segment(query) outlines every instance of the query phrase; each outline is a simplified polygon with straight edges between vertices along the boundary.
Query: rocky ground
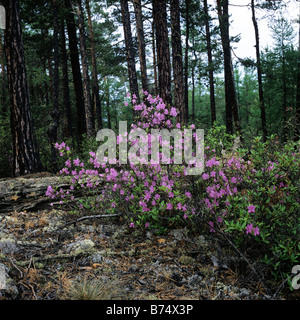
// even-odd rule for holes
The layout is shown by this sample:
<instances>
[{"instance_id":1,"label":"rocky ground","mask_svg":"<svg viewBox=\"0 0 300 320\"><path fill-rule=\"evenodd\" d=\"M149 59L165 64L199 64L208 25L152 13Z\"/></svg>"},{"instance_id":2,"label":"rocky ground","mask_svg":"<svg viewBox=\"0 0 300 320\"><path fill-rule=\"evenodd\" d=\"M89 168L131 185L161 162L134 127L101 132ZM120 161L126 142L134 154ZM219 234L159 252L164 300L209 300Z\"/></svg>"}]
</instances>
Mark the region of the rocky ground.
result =
<instances>
[{"instance_id":1,"label":"rocky ground","mask_svg":"<svg viewBox=\"0 0 300 320\"><path fill-rule=\"evenodd\" d=\"M189 233L186 228L171 230L167 235L156 235L150 231L142 234L125 227L118 217L110 220L101 218L95 219L90 218L75 222L79 218L65 211L53 209L30 211L14 211L0 214L0 299L38 300L79 299L96 299L103 300L118 299L141 300L157 299L161 300L202 299L216 300L273 299L295 299L295 296L282 295L278 292L275 297L268 294L253 272L247 268L247 264L230 249L210 238L209 234Z\"/></svg>"}]
</instances>

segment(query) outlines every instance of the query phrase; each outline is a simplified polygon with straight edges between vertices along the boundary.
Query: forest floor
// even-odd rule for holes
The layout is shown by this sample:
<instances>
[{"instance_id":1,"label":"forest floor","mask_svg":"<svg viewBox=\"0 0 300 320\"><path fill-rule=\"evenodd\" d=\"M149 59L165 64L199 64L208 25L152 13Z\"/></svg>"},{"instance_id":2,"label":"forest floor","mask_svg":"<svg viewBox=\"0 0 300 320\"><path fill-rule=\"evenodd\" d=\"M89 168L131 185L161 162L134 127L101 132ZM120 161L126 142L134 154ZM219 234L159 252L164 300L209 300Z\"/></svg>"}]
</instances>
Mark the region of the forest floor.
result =
<instances>
[{"instance_id":1,"label":"forest floor","mask_svg":"<svg viewBox=\"0 0 300 320\"><path fill-rule=\"evenodd\" d=\"M220 243L208 235L189 233L186 228L172 230L164 235L156 235L150 232L140 233L127 228L117 219L90 219L74 222L79 217L66 211L54 209L44 209L32 211L16 211L0 214L0 267L5 270L10 281L5 290L0 290L0 299L37 300L69 300L73 299L124 300L243 300L270 299L274 298L266 293L263 285L257 279L256 275L247 268L247 264L228 247ZM286 290L284 294L278 293L275 299L299 299L299 295Z\"/></svg>"}]
</instances>

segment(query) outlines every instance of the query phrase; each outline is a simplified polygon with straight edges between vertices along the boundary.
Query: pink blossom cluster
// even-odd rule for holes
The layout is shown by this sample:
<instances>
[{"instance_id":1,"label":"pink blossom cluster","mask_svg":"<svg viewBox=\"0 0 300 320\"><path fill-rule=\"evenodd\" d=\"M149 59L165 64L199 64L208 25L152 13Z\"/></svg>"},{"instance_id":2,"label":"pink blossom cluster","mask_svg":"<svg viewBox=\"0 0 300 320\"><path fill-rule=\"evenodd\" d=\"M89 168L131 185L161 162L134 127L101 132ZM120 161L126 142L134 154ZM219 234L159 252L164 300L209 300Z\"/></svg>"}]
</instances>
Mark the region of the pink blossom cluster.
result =
<instances>
[{"instance_id":1,"label":"pink blossom cluster","mask_svg":"<svg viewBox=\"0 0 300 320\"><path fill-rule=\"evenodd\" d=\"M65 162L65 166L60 170L60 174L69 178L70 186L68 190L55 191L49 185L46 195L53 199L59 197L61 203L65 200L67 195L73 199L72 191L77 188L86 188L88 193L93 196L93 202L90 203L90 208L106 210L106 212L120 210L130 211L137 215L144 217L144 227L151 227L153 221L152 216L156 211L162 216L172 217L179 214L184 220L195 214L195 210L191 204L191 193L182 187L182 180L184 177L184 170L182 166L174 165L171 169L165 166L158 164L150 164L144 165L131 163L127 165L121 165L116 159L116 165L112 166L107 163L98 163L95 152L91 151L89 161L86 163L78 158L72 160L68 158ZM155 128L172 128L175 124L177 128L181 126L176 121L177 111L175 107L168 108L159 96L154 98L148 93L142 103L138 105L134 105L135 112L138 114L136 122L132 125L132 129L142 128L148 130ZM70 148L63 142L55 145L62 153ZM134 227L137 222L132 221L129 227ZM124 138L118 135L117 144ZM79 209L83 208L82 203L79 203ZM216 160L212 160L211 165L215 163ZM165 142L160 140L161 146ZM135 97L133 97L133 105L135 102ZM158 154L162 158L162 152ZM131 143L134 145L135 141Z\"/></svg>"}]
</instances>

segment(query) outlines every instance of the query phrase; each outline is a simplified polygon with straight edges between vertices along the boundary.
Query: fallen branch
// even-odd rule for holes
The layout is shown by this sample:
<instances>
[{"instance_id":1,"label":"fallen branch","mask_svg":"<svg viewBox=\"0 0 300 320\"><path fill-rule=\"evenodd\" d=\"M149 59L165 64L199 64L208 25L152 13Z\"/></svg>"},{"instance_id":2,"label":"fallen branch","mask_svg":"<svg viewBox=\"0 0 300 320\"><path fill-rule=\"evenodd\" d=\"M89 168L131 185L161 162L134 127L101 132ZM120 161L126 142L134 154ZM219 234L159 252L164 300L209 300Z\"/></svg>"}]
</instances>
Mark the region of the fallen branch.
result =
<instances>
[{"instance_id":1,"label":"fallen branch","mask_svg":"<svg viewBox=\"0 0 300 320\"><path fill-rule=\"evenodd\" d=\"M122 214L120 213L116 213L118 214L110 214L96 215L84 216L74 220L70 221L66 223L58 229L62 229L69 225L74 224L74 225L79 222L82 221L90 219L107 218L121 216Z\"/></svg>"},{"instance_id":2,"label":"fallen branch","mask_svg":"<svg viewBox=\"0 0 300 320\"><path fill-rule=\"evenodd\" d=\"M81 256L84 254L81 252L79 253L70 253L54 255L48 255L40 257L31 257L31 259L30 260L22 261L17 261L14 263L20 266L26 266L31 264L32 263L42 262L51 260L70 259L75 258L79 256Z\"/></svg>"}]
</instances>

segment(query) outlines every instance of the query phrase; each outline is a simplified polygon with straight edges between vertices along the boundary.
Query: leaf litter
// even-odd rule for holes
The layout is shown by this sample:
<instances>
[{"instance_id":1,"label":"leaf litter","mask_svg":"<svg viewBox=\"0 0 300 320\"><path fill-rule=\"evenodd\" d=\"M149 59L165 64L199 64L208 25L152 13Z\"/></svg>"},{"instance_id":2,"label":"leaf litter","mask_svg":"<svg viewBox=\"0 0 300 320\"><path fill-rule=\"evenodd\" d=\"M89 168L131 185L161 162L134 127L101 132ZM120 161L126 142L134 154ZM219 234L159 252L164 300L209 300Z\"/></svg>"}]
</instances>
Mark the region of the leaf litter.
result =
<instances>
[{"instance_id":1,"label":"leaf litter","mask_svg":"<svg viewBox=\"0 0 300 320\"><path fill-rule=\"evenodd\" d=\"M220 300L271 299L254 275L234 253L231 249L223 246L221 256L219 243L209 235L190 231L186 228L172 230L162 236L150 231L140 232L125 227L119 217L107 219L85 219L77 223L70 223L78 218L66 211L53 209L32 211L17 211L0 214L0 265L4 265L9 270L8 274L14 283L17 293L12 296L0 290L0 299L39 300L160 300ZM285 299L284 294L276 299Z\"/></svg>"}]
</instances>

